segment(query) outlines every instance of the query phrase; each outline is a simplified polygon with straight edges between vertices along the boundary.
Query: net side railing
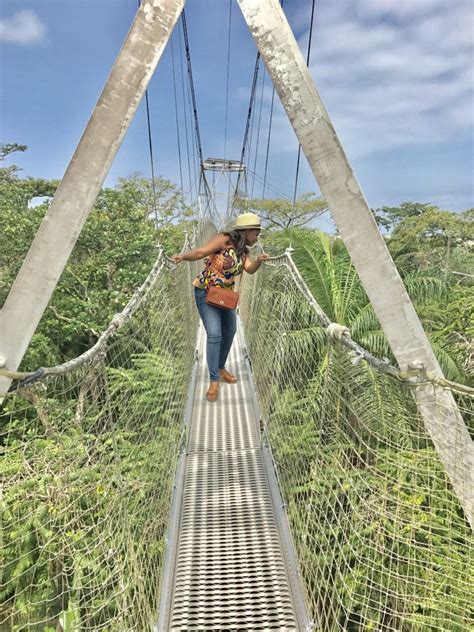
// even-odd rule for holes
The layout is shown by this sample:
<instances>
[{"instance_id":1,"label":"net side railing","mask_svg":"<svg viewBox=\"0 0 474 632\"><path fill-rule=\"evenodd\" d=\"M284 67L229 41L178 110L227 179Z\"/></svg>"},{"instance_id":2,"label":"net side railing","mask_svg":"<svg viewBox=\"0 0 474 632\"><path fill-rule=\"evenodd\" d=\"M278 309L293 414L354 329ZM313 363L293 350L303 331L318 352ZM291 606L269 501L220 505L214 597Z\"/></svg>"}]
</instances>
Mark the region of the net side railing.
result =
<instances>
[{"instance_id":1,"label":"net side railing","mask_svg":"<svg viewBox=\"0 0 474 632\"><path fill-rule=\"evenodd\" d=\"M270 447L293 535L308 606L316 626L325 631L347 630L468 632L473 626L473 541L470 526L416 406L413 382L397 379L397 368L374 358L346 336L343 344L329 340L331 325L309 293L299 283L291 256L284 255L263 266L256 275L244 279L240 312L244 326L247 348L262 411L263 439ZM454 391L456 404L473 434L472 392Z\"/></svg>"},{"instance_id":2,"label":"net side railing","mask_svg":"<svg viewBox=\"0 0 474 632\"><path fill-rule=\"evenodd\" d=\"M116 632L150 630L156 621L165 536L178 456L184 445L183 414L194 357L197 316L192 300L190 280L195 266L177 266L160 252L153 271L120 315L116 315L93 349L61 366L38 371L14 383L12 392L4 399L1 412L2 549L0 629L49 632L80 630ZM200 243L205 237L195 233L194 240ZM194 246L188 241L184 249Z\"/></svg>"}]
</instances>

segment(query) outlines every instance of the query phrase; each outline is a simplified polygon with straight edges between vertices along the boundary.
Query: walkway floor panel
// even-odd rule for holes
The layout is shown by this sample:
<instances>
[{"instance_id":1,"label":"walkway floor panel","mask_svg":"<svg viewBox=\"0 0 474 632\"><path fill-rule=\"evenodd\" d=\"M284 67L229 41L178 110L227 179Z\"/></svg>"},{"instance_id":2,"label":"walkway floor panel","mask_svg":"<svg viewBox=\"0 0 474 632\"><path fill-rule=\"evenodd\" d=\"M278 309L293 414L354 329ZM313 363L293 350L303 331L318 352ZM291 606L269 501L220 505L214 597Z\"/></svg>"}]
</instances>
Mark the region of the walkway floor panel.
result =
<instances>
[{"instance_id":1,"label":"walkway floor panel","mask_svg":"<svg viewBox=\"0 0 474 632\"><path fill-rule=\"evenodd\" d=\"M228 367L240 380L236 385L221 384L218 402L210 403L205 400L208 378L205 357L205 337L201 331L199 338L199 367L190 427L181 506L169 624L169 630L298 630L292 592L275 511L275 503L264 464L248 366L243 358L238 336L231 351Z\"/></svg>"}]
</instances>

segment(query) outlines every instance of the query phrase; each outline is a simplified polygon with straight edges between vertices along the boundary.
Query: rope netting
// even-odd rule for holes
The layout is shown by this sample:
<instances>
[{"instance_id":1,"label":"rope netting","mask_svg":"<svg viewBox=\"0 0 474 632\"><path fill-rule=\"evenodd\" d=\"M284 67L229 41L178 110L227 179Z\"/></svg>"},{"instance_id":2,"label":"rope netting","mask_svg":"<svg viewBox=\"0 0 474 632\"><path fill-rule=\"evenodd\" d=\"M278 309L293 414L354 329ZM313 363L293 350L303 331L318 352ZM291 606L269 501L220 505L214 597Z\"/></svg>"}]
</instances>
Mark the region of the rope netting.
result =
<instances>
[{"instance_id":1,"label":"rope netting","mask_svg":"<svg viewBox=\"0 0 474 632\"><path fill-rule=\"evenodd\" d=\"M303 285L289 254L263 265L258 274L244 279L240 311L245 331L247 348L262 411L263 437L271 449L294 539L310 615L322 630L466 631L472 629L473 541L470 527L415 402L416 388L440 390L428 381L423 387L399 379L396 368L367 354L341 330L342 343L328 340L328 320ZM472 396L467 388L465 393L454 393L458 408L473 433ZM467 446L460 444L445 446L454 461L452 470L465 459ZM470 494L468 474L463 470L457 473L466 477L466 498Z\"/></svg>"},{"instance_id":2,"label":"rope netting","mask_svg":"<svg viewBox=\"0 0 474 632\"><path fill-rule=\"evenodd\" d=\"M0 629L50 632L58 630L104 630L110 631L149 630L156 621L164 543L178 455L184 444L183 412L193 363L197 318L191 295L191 267L177 266L161 253L150 275L120 315L116 315L96 346L78 359L45 371L44 378L15 389L5 398L1 412L2 478L2 532L4 556L0 597L2 604Z\"/></svg>"},{"instance_id":3,"label":"rope netting","mask_svg":"<svg viewBox=\"0 0 474 632\"><path fill-rule=\"evenodd\" d=\"M404 382L395 367L368 354L323 314L288 256L283 256L262 267L256 276L245 275L240 309L264 422L264 440L270 445L293 533L311 616L323 630L469 630L473 620L470 590L472 583L472 535L461 506L416 405L414 393L423 374ZM197 313L193 305L191 281L200 262L175 267L161 252L151 273L120 315L116 315L93 349L66 364L25 376L4 401L1 413L2 477L2 534L4 554L0 592L2 629L50 632L62 630L150 630L156 620L166 530L177 461L185 440L183 415L194 358ZM469 429L473 432L472 397L469 391L453 393ZM448 445L454 464L464 446ZM200 244L214 232L209 226L195 240Z\"/></svg>"}]
</instances>

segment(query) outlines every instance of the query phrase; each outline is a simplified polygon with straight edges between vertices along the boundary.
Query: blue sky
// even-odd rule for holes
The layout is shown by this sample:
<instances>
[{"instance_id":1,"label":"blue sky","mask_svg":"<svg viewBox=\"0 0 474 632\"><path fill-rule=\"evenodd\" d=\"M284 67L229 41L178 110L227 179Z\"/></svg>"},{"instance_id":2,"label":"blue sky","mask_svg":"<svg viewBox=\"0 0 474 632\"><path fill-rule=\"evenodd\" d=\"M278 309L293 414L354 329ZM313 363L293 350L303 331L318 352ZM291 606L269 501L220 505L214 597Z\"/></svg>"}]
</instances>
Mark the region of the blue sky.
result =
<instances>
[{"instance_id":1,"label":"blue sky","mask_svg":"<svg viewBox=\"0 0 474 632\"><path fill-rule=\"evenodd\" d=\"M396 205L404 201L430 202L457 212L473 205L474 142L473 11L471 0L317 0L310 67L318 88L370 206ZM1 66L1 141L27 144L29 151L14 158L27 175L49 178L62 177L135 14L138 2L131 0L2 0L0 20ZM229 0L188 0L186 10L204 157L223 157L224 150ZM256 50L235 0L232 10L226 157L239 160L249 98ZM148 87L156 173L180 184L172 73L171 49L169 45ZM297 147L294 134L276 95L267 181L290 198L293 194ZM145 107L142 103L114 162L105 184L113 185L118 177L137 171L150 175ZM272 87L261 71L249 165L263 178ZM311 0L285 0L285 13L306 56ZM185 190L190 189L185 154L185 125L181 86L180 33L173 35ZM319 191L304 157L301 165L298 192ZM254 182L254 195L261 195L261 184ZM257 142L260 107L261 120L258 150Z\"/></svg>"}]
</instances>

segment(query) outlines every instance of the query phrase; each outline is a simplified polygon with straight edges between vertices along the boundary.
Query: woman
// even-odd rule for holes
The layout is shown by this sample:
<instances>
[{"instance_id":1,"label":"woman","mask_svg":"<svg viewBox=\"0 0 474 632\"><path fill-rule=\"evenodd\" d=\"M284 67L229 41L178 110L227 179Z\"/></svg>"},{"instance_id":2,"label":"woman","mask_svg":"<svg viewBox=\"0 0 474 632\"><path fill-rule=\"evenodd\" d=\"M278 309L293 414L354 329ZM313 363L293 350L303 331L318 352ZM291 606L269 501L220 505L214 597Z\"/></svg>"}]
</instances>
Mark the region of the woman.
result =
<instances>
[{"instance_id":1,"label":"woman","mask_svg":"<svg viewBox=\"0 0 474 632\"><path fill-rule=\"evenodd\" d=\"M207 360L209 372L210 384L205 397L210 402L218 400L219 379L231 384L236 383L238 379L224 368L236 330L236 319L235 310L225 310L206 303L206 290L213 285L233 291L236 277L244 270L251 275L259 269L262 262L268 259L268 254L260 254L254 262L247 255L248 249L256 244L261 228L260 218L253 213L245 213L238 216L232 231L220 233L203 246L172 257L175 262L200 260L206 256L205 267L193 281L196 304L207 334Z\"/></svg>"}]
</instances>

